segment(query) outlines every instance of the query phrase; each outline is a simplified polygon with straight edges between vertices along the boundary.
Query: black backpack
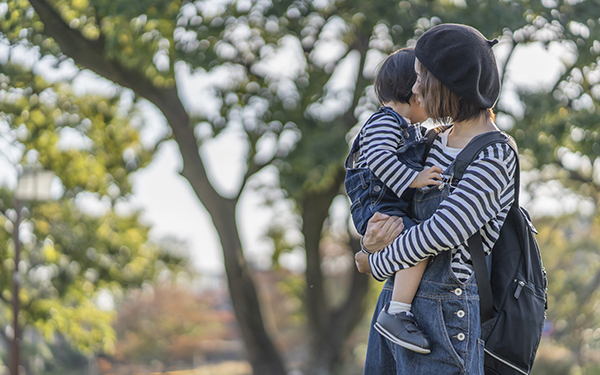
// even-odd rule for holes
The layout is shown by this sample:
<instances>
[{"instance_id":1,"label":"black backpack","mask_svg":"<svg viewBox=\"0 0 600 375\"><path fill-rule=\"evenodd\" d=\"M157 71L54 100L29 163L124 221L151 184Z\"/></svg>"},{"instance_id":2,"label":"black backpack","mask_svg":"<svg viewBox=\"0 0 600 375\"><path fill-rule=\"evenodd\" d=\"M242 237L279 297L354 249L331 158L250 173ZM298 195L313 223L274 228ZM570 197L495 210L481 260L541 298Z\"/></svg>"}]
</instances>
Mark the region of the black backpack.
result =
<instances>
[{"instance_id":1,"label":"black backpack","mask_svg":"<svg viewBox=\"0 0 600 375\"><path fill-rule=\"evenodd\" d=\"M531 222L529 214L519 206L519 170L518 154L515 141L504 133L498 131L482 134L474 138L460 153L456 158L453 182L460 180L468 166L478 154L490 145L499 142L508 143L517 155L517 163L514 183L515 189L515 199L502 226L499 237L487 259L483 250L481 233L477 232L468 241L480 297L480 306L482 329L482 338L485 342L485 353L484 366L486 375L526 375L530 373L541 337L547 306L547 284L546 273L542 265L540 252L534 235L537 231ZM426 136L427 142L425 158L437 134L448 127L440 127L429 131Z\"/></svg>"}]
</instances>

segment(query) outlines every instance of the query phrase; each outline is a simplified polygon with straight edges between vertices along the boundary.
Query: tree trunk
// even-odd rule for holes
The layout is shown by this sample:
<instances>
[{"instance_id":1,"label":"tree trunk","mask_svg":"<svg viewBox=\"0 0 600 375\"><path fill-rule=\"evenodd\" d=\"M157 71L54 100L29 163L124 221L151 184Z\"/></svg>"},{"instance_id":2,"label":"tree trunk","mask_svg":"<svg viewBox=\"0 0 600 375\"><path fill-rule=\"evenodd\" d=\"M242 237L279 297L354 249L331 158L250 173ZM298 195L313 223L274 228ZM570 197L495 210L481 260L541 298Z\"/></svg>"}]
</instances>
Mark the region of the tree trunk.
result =
<instances>
[{"instance_id":1,"label":"tree trunk","mask_svg":"<svg viewBox=\"0 0 600 375\"><path fill-rule=\"evenodd\" d=\"M309 347L309 359L306 369L307 374L314 375L326 375L334 373L339 369L345 348L345 342L363 315L364 311L363 301L368 291L368 276L359 273L353 268L351 282L346 300L335 310L328 306L324 288L324 279L321 267L320 242L324 222L329 215L329 209L333 200L339 193L339 188L345 176L344 170L340 168L333 184L329 190L309 195L302 202L302 214L303 222L302 229L305 239L307 269L306 270L306 307L310 332ZM353 253L359 250L359 244L357 240L350 240L350 246Z\"/></svg>"},{"instance_id":2,"label":"tree trunk","mask_svg":"<svg viewBox=\"0 0 600 375\"><path fill-rule=\"evenodd\" d=\"M364 274L360 274L355 268L352 274L352 280L349 288L350 292L345 302L338 309L331 311L327 318L327 322L323 331L317 333L313 342L315 346L310 359L309 369L306 373L312 375L341 374L345 348L345 344L352 332L363 316L365 311L364 301L368 292L369 276ZM353 240L354 243L351 249L356 250L360 248L357 240Z\"/></svg>"},{"instance_id":3,"label":"tree trunk","mask_svg":"<svg viewBox=\"0 0 600 375\"><path fill-rule=\"evenodd\" d=\"M343 351L345 348L345 344L352 332L363 316L365 311L365 306L364 301L369 289L369 276L358 272L356 268L353 268L350 287L350 291L345 302L337 309L330 314L330 323L326 330L321 333L319 340L318 356L314 359L317 368L324 368L327 366L329 373L341 373L343 360ZM360 250L360 246L357 239L350 240L351 250L354 253Z\"/></svg>"},{"instance_id":4,"label":"tree trunk","mask_svg":"<svg viewBox=\"0 0 600 375\"><path fill-rule=\"evenodd\" d=\"M230 294L236 317L241 329L249 359L255 375L263 374L268 375L282 375L287 374L282 359L265 328L261 311L257 290L244 254L236 221L236 207L239 200L223 198L215 191L208 179L203 162L198 153L198 149L188 115L179 101L178 97L170 95L154 103L163 113L167 119L173 130L173 135L179 146L184 164L181 174L189 181L194 191L209 213L216 229L223 249L224 261Z\"/></svg>"},{"instance_id":5,"label":"tree trunk","mask_svg":"<svg viewBox=\"0 0 600 375\"><path fill-rule=\"evenodd\" d=\"M240 326L245 341L249 359L252 365L254 374L282 375L286 374L282 359L265 329L261 313L257 291L248 266L243 253L235 218L235 201L229 201L222 206L220 211L211 216L217 230L223 249L224 259L228 283L232 300L234 304L235 314L238 322L244 322Z\"/></svg>"},{"instance_id":6,"label":"tree trunk","mask_svg":"<svg viewBox=\"0 0 600 375\"><path fill-rule=\"evenodd\" d=\"M304 238L306 265L305 279L306 281L306 307L308 324L314 340L318 332L321 332L325 327L327 316L327 309L324 292L324 279L321 267L320 243L323 224L328 215L329 208L333 199L332 194L327 195L309 195L302 206L302 231ZM316 349L314 345L310 345L312 349Z\"/></svg>"},{"instance_id":7,"label":"tree trunk","mask_svg":"<svg viewBox=\"0 0 600 375\"><path fill-rule=\"evenodd\" d=\"M184 165L182 174L190 183L199 199L209 213L217 230L223 249L226 271L232 303L248 353L249 360L256 375L281 375L286 374L282 360L264 326L257 292L244 256L235 219L235 208L238 201L221 197L211 185L198 150L198 146L190 119L179 98L176 87L160 88L156 87L140 72L123 67L116 61L106 57L102 38L92 41L83 38L79 31L71 28L65 24L58 12L46 0L29 0L45 27L45 32L57 42L63 53L73 59L78 66L89 69L119 85L131 89L137 94L153 103L162 112L173 131L174 137L179 146Z\"/></svg>"}]
</instances>

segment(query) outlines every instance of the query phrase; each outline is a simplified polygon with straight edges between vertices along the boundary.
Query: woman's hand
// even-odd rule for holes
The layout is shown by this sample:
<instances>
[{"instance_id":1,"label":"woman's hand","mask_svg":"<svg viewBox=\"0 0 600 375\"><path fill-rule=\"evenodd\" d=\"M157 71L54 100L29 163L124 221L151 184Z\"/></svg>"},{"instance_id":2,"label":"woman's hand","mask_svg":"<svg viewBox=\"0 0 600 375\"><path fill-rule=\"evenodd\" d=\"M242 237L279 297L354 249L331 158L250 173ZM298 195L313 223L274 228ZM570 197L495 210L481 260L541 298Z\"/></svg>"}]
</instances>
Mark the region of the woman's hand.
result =
<instances>
[{"instance_id":1,"label":"woman's hand","mask_svg":"<svg viewBox=\"0 0 600 375\"><path fill-rule=\"evenodd\" d=\"M369 252L376 252L381 250L393 242L394 239L398 237L404 228L404 225L401 217L391 216L378 212L376 212L368 223L366 232L362 240L363 241L363 245Z\"/></svg>"}]
</instances>

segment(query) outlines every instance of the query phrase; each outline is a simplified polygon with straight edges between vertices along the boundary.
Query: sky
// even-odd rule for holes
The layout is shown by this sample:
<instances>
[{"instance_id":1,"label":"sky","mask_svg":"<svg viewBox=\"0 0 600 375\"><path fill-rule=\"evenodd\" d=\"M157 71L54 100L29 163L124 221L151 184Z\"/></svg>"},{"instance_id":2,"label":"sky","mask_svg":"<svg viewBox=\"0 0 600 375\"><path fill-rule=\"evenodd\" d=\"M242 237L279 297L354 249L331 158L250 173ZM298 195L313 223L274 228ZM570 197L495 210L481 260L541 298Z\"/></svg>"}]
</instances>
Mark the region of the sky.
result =
<instances>
[{"instance_id":1,"label":"sky","mask_svg":"<svg viewBox=\"0 0 600 375\"><path fill-rule=\"evenodd\" d=\"M189 184L179 173L183 164L175 141L167 141L160 144L154 159L148 167L135 173L132 178L133 192L132 203L143 212L142 219L151 226L151 238L158 240L167 237L174 237L184 241L188 246L191 263L200 273L218 276L224 272L222 254L218 238L208 214L194 194ZM261 267L269 265L271 243L263 237L269 222L276 216L278 220L293 220L289 212L290 202L282 202L274 211L263 208L261 196L251 188L260 184L276 184L276 174L273 168L268 168L256 176L242 195L238 210L238 222L246 256L251 263ZM560 74L566 54L564 50L556 45L547 50L537 43L526 47L519 47L514 53L507 71L508 82L503 89L499 105L510 106L518 115L520 107L514 96L514 87L551 87ZM203 145L202 154L210 178L217 190L225 196L233 196L239 188L240 178L244 171L243 153L245 144L239 134L234 130L223 132L218 138ZM200 108L214 107L218 104L210 97L210 88L221 78L200 73L192 74L183 64L177 67L177 79L180 95L187 109L192 113ZM165 120L158 110L146 101L142 106L143 119L142 141L149 146L162 137L168 130ZM75 92L114 92L116 86L88 71L77 75L74 85ZM70 61L63 62L58 69L52 67L52 61L36 62L36 69L48 79L59 79L73 75L76 70ZM16 183L16 172L11 172L5 159L0 158L0 183L14 187ZM303 267L303 256L300 250L282 257L282 264L291 269L300 271ZM538 214L555 214L558 206L542 199L532 203L530 209ZM563 207L577 208L582 204L577 197L566 195ZM508 50L501 42L494 50L500 63L504 60ZM17 53L23 64L31 64L37 59L26 51ZM348 203L343 200L337 200L334 209L344 215ZM549 184L546 188L548 197L555 196L562 187ZM498 122L500 127L512 125L499 118ZM86 203L93 211L95 203L91 200ZM280 64L285 61L278 60L273 63Z\"/></svg>"}]
</instances>

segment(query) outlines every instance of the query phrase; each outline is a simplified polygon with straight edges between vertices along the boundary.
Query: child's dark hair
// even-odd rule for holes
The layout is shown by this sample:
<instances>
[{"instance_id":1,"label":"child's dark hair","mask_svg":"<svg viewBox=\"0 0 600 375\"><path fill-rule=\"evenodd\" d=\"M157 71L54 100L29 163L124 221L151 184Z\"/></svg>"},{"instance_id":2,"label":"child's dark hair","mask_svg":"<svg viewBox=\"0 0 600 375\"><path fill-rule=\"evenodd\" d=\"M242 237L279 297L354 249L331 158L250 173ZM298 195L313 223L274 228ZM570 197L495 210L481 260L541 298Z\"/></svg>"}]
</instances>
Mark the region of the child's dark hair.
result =
<instances>
[{"instance_id":1,"label":"child's dark hair","mask_svg":"<svg viewBox=\"0 0 600 375\"><path fill-rule=\"evenodd\" d=\"M414 68L415 56L413 48L403 48L392 53L383 62L375 79L374 90L380 104L392 101L409 104L409 101L412 95L412 88L417 78Z\"/></svg>"}]
</instances>

